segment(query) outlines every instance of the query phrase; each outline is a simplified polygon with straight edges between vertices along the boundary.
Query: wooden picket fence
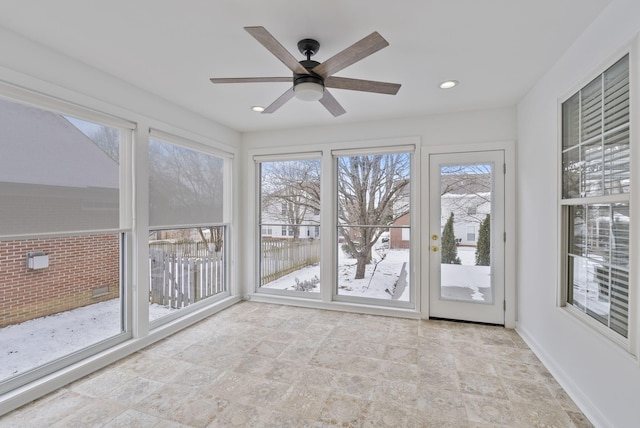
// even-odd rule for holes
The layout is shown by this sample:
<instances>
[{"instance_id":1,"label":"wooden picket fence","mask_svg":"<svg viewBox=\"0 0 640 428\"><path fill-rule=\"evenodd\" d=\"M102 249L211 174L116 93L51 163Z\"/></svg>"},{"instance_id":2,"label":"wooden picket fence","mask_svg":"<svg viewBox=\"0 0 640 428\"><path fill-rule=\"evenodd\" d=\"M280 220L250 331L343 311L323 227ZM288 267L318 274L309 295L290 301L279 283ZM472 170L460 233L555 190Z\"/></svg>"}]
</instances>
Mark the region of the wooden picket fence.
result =
<instances>
[{"instance_id":1,"label":"wooden picket fence","mask_svg":"<svg viewBox=\"0 0 640 428\"><path fill-rule=\"evenodd\" d=\"M169 251L161 246L151 246L149 266L150 272L150 302L174 308L182 308L208 297L224 291L224 265L221 255L214 252L195 248Z\"/></svg>"},{"instance_id":2,"label":"wooden picket fence","mask_svg":"<svg viewBox=\"0 0 640 428\"><path fill-rule=\"evenodd\" d=\"M319 263L320 259L320 240L316 239L303 239L299 240L285 239L279 239L263 237L262 242L261 277L261 286L265 285L292 272L311 265Z\"/></svg>"}]
</instances>

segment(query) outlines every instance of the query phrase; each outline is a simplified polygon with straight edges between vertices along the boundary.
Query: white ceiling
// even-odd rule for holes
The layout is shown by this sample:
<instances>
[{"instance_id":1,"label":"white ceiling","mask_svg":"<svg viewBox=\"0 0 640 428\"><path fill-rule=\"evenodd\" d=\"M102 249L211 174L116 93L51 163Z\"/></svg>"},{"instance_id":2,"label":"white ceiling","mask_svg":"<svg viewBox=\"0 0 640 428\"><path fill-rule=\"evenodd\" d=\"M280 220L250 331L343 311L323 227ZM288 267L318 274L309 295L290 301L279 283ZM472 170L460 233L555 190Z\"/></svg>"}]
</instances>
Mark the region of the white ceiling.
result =
<instances>
[{"instance_id":1,"label":"white ceiling","mask_svg":"<svg viewBox=\"0 0 640 428\"><path fill-rule=\"evenodd\" d=\"M528 90L612 0L288 0L116 0L102 1L70 0L0 0L0 25L15 32L241 132L375 120L515 105ZM295 47L301 38L315 38L322 44L315 60L321 62L374 31L378 31L390 43L388 47L339 72L336 76L400 83L402 87L396 96L333 89L332 93L348 113L335 119L317 102L310 103L293 99L271 115L250 112L251 105L268 105L289 88L289 83L264 83L213 85L209 77L291 76L290 71L244 30L244 26L264 26L295 56L303 59ZM445 79L457 79L461 85L447 92L437 87Z\"/></svg>"}]
</instances>

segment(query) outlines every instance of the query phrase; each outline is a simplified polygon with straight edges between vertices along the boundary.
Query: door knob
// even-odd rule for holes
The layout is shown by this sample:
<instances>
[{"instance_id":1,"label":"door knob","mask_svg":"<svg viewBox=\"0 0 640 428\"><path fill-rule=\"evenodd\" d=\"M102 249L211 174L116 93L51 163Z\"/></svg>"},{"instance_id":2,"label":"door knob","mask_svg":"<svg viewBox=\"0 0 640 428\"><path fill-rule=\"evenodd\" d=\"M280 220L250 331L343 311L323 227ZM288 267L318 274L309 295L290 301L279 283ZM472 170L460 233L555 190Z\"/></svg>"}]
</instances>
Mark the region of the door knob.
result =
<instances>
[{"instance_id":1,"label":"door knob","mask_svg":"<svg viewBox=\"0 0 640 428\"><path fill-rule=\"evenodd\" d=\"M435 241L438 240L438 236L434 234L435 235L432 235L431 239Z\"/></svg>"},{"instance_id":2,"label":"door knob","mask_svg":"<svg viewBox=\"0 0 640 428\"><path fill-rule=\"evenodd\" d=\"M436 252L438 251L438 247L436 246L432 246L431 248L432 252Z\"/></svg>"}]
</instances>

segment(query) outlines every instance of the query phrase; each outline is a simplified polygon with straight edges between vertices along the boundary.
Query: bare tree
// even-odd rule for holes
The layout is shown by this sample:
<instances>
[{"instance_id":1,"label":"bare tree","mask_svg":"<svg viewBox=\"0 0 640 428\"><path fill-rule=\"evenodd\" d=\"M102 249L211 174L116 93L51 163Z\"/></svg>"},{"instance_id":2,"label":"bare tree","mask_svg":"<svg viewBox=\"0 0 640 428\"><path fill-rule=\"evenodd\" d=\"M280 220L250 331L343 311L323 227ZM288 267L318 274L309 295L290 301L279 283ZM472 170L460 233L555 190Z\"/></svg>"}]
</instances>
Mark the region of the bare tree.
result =
<instances>
[{"instance_id":1,"label":"bare tree","mask_svg":"<svg viewBox=\"0 0 640 428\"><path fill-rule=\"evenodd\" d=\"M395 220L409 212L410 155L406 152L396 154L349 156L338 158L338 218L341 225L340 233L350 251L355 257L357 262L355 279L364 279L366 264L371 262L372 248L383 232L387 230L384 226L392 225Z\"/></svg>"},{"instance_id":2,"label":"bare tree","mask_svg":"<svg viewBox=\"0 0 640 428\"><path fill-rule=\"evenodd\" d=\"M310 224L319 224L312 218L320 212L320 162L316 160L297 160L291 161L264 162L261 166L262 181L261 179L262 216L280 221L293 230L293 240L299 239L301 226L306 222Z\"/></svg>"},{"instance_id":3,"label":"bare tree","mask_svg":"<svg viewBox=\"0 0 640 428\"><path fill-rule=\"evenodd\" d=\"M472 164L470 165L456 165L443 167L441 174L441 186L440 193L442 197L446 195L446 211L443 207L443 213L452 211L456 212L456 220L469 223L480 223L484 220L485 214L480 207L491 202L491 170L492 166L488 164Z\"/></svg>"},{"instance_id":4,"label":"bare tree","mask_svg":"<svg viewBox=\"0 0 640 428\"><path fill-rule=\"evenodd\" d=\"M101 126L91 133L90 139L112 159L117 162L119 162L119 151L120 133L118 129L105 126Z\"/></svg>"},{"instance_id":5,"label":"bare tree","mask_svg":"<svg viewBox=\"0 0 640 428\"><path fill-rule=\"evenodd\" d=\"M150 175L150 185L153 195L161 199L165 208L181 209L185 206L214 205L221 205L223 196L223 159L196 151L171 144L150 141L150 159L149 165Z\"/></svg>"}]
</instances>

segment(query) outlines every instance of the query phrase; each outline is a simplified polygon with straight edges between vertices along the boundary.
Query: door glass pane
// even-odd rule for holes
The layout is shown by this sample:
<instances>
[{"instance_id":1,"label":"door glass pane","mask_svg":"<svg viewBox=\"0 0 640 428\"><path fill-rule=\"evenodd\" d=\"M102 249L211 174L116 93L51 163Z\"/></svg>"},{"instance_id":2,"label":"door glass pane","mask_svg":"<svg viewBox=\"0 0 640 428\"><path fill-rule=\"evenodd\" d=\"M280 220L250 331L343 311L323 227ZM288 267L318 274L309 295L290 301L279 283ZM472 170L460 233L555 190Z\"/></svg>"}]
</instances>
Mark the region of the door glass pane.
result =
<instances>
[{"instance_id":1,"label":"door glass pane","mask_svg":"<svg viewBox=\"0 0 640 428\"><path fill-rule=\"evenodd\" d=\"M493 164L489 163L440 165L440 209L441 226L440 247L441 267L440 298L444 300L457 300L481 303L493 303L494 299L491 277L491 234L492 182Z\"/></svg>"}]
</instances>

